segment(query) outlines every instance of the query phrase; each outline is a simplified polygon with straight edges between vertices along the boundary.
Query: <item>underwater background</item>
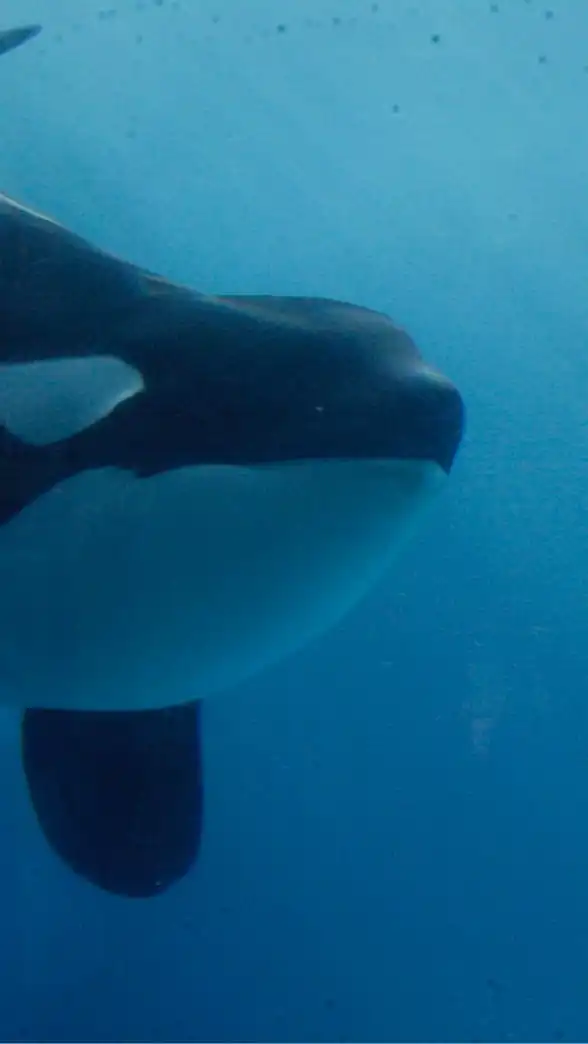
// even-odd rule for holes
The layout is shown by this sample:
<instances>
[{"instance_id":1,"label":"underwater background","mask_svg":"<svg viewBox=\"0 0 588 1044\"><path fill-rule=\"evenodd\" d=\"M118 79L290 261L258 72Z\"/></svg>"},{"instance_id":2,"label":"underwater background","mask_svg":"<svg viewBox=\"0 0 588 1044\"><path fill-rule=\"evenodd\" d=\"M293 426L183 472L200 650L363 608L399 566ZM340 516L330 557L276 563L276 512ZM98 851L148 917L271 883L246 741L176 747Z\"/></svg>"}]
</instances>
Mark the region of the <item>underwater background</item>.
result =
<instances>
[{"instance_id":1,"label":"underwater background","mask_svg":"<svg viewBox=\"0 0 588 1044\"><path fill-rule=\"evenodd\" d=\"M410 330L426 356L458 384L468 407L468 433L448 487L389 577L335 631L286 662L205 706L206 828L198 865L187 879L155 901L109 898L71 875L47 849L29 806L19 764L16 717L3 711L0 819L0 1038L17 1041L580 1041L588 1038L588 616L588 410L586 346L588 328L588 7L579 0L416 0L138 0L2 0L0 27L40 23L40 38L3 60L0 70L0 188L119 255L204 291L332 296L385 311Z\"/></svg>"}]
</instances>

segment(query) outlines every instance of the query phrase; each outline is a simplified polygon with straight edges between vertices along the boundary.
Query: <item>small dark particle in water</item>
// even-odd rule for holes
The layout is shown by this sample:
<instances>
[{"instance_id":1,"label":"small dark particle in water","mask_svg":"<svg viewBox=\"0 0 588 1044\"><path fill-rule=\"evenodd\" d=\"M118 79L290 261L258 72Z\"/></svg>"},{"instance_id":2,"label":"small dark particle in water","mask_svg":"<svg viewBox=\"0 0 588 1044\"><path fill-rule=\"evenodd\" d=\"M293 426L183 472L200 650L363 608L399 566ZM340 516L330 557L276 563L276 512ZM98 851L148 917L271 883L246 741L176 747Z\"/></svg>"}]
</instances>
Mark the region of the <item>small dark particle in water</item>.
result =
<instances>
[{"instance_id":1,"label":"small dark particle in water","mask_svg":"<svg viewBox=\"0 0 588 1044\"><path fill-rule=\"evenodd\" d=\"M4 31L0 31L0 55L5 53L21 45L41 32L41 25L32 25Z\"/></svg>"},{"instance_id":2,"label":"small dark particle in water","mask_svg":"<svg viewBox=\"0 0 588 1044\"><path fill-rule=\"evenodd\" d=\"M324 1005L327 1010L333 1010L335 1007L335 1002L333 998L331 997L327 997L324 1001Z\"/></svg>"},{"instance_id":3,"label":"small dark particle in water","mask_svg":"<svg viewBox=\"0 0 588 1044\"><path fill-rule=\"evenodd\" d=\"M375 14L379 11L380 7L379 8L379 3L372 3L370 8L371 12Z\"/></svg>"},{"instance_id":4,"label":"small dark particle in water","mask_svg":"<svg viewBox=\"0 0 588 1044\"><path fill-rule=\"evenodd\" d=\"M490 977L486 980L486 984L490 990L494 995L498 995L502 993L504 989L504 985L495 978Z\"/></svg>"},{"instance_id":5,"label":"small dark particle in water","mask_svg":"<svg viewBox=\"0 0 588 1044\"><path fill-rule=\"evenodd\" d=\"M144 36L142 34L138 34L135 39L135 41L137 45L141 45L142 44L144 40Z\"/></svg>"},{"instance_id":6,"label":"small dark particle in water","mask_svg":"<svg viewBox=\"0 0 588 1044\"><path fill-rule=\"evenodd\" d=\"M220 15L214 15L211 20L214 25L219 24L221 20Z\"/></svg>"},{"instance_id":7,"label":"small dark particle in water","mask_svg":"<svg viewBox=\"0 0 588 1044\"><path fill-rule=\"evenodd\" d=\"M341 26L342 20L340 17L336 16L332 18L332 26L337 27Z\"/></svg>"},{"instance_id":8,"label":"small dark particle in water","mask_svg":"<svg viewBox=\"0 0 588 1044\"><path fill-rule=\"evenodd\" d=\"M287 31L287 25L283 23L277 25L276 30L277 34L285 34Z\"/></svg>"},{"instance_id":9,"label":"small dark particle in water","mask_svg":"<svg viewBox=\"0 0 588 1044\"><path fill-rule=\"evenodd\" d=\"M554 11L552 10L546 10L545 13L545 19L550 20L554 18Z\"/></svg>"},{"instance_id":10,"label":"small dark particle in water","mask_svg":"<svg viewBox=\"0 0 588 1044\"><path fill-rule=\"evenodd\" d=\"M497 13L499 12L499 8L498 4L491 4L490 9L491 13Z\"/></svg>"},{"instance_id":11,"label":"small dark particle in water","mask_svg":"<svg viewBox=\"0 0 588 1044\"><path fill-rule=\"evenodd\" d=\"M164 6L163 5L164 0L154 0L154 2L155 6L160 7Z\"/></svg>"},{"instance_id":12,"label":"small dark particle in water","mask_svg":"<svg viewBox=\"0 0 588 1044\"><path fill-rule=\"evenodd\" d=\"M400 111L400 107L398 104L394 104L392 107L392 111L394 114L398 114Z\"/></svg>"},{"instance_id":13,"label":"small dark particle in water","mask_svg":"<svg viewBox=\"0 0 588 1044\"><path fill-rule=\"evenodd\" d=\"M440 34L433 34L430 39L432 43L437 44L440 42L441 38Z\"/></svg>"},{"instance_id":14,"label":"small dark particle in water","mask_svg":"<svg viewBox=\"0 0 588 1044\"><path fill-rule=\"evenodd\" d=\"M136 137L136 130L132 128L129 128L126 132L126 138L130 140L134 140Z\"/></svg>"},{"instance_id":15,"label":"small dark particle in water","mask_svg":"<svg viewBox=\"0 0 588 1044\"><path fill-rule=\"evenodd\" d=\"M538 59L539 64L546 64L547 62L547 56L545 55L540 55Z\"/></svg>"}]
</instances>

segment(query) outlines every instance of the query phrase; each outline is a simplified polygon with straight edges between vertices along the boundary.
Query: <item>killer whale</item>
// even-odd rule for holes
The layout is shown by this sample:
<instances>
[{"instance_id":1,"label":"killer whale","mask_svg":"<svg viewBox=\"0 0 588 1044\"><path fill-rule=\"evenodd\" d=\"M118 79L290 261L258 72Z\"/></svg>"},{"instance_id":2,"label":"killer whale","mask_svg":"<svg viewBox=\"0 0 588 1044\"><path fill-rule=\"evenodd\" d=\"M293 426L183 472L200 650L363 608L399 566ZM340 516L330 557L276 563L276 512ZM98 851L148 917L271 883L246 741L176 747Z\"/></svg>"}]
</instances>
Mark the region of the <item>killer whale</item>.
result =
<instances>
[{"instance_id":1,"label":"killer whale","mask_svg":"<svg viewBox=\"0 0 588 1044\"><path fill-rule=\"evenodd\" d=\"M292 651L332 625L385 570L420 511L450 472L463 432L464 408L458 389L424 363L412 339L386 316L354 305L325 299L204 295L112 257L40 214L2 195L0 209L0 696L22 712L22 760L33 807L49 845L73 870L105 890L130 897L160 894L189 870L199 849L203 818L200 702Z\"/></svg>"}]
</instances>

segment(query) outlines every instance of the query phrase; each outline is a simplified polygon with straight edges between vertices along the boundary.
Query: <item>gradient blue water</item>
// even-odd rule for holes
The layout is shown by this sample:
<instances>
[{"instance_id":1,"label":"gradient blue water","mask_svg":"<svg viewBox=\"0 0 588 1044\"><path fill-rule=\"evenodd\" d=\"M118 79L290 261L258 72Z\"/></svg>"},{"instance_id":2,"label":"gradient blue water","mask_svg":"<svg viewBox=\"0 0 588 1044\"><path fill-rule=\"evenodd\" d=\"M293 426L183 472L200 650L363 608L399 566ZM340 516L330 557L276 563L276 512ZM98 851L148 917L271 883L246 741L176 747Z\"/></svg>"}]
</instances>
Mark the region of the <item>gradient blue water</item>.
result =
<instances>
[{"instance_id":1,"label":"gradient blue water","mask_svg":"<svg viewBox=\"0 0 588 1044\"><path fill-rule=\"evenodd\" d=\"M208 289L325 293L387 310L410 329L430 357L459 383L469 406L469 432L450 487L393 575L336 632L273 671L206 707L207 828L200 865L188 880L158 901L134 904L100 895L57 865L35 827L20 778L15 722L3 718L0 819L0 1036L6 1040L579 1041L588 1036L588 766L586 721L588 518L586 411L586 147L582 134L588 91L588 17L579 2L466 2L295 4L187 4L119 4L107 17L97 4L6 0L6 24L50 20L42 52L2 59L2 186L127 256Z\"/></svg>"}]
</instances>

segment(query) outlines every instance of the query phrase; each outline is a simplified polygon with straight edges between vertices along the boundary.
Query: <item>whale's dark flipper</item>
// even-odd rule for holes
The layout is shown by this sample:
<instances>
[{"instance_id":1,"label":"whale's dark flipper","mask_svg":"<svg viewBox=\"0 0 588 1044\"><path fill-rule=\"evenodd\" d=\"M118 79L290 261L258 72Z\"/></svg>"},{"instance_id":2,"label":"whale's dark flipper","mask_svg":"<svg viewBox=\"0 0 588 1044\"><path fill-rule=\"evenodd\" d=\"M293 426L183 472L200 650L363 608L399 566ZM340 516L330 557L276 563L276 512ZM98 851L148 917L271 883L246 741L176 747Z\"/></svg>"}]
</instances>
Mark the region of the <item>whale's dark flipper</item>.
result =
<instances>
[{"instance_id":1,"label":"whale's dark flipper","mask_svg":"<svg viewBox=\"0 0 588 1044\"><path fill-rule=\"evenodd\" d=\"M202 780L199 717L199 705L195 703L160 710L129 712L94 712L33 709L25 712L22 724L22 755L29 791L40 826L52 848L73 870L104 890L128 897L147 897L159 894L188 872L198 852L202 822Z\"/></svg>"},{"instance_id":2,"label":"whale's dark flipper","mask_svg":"<svg viewBox=\"0 0 588 1044\"><path fill-rule=\"evenodd\" d=\"M0 55L8 52L20 46L37 35L41 32L41 26L37 25L21 27L6 30L0 30Z\"/></svg>"}]
</instances>

